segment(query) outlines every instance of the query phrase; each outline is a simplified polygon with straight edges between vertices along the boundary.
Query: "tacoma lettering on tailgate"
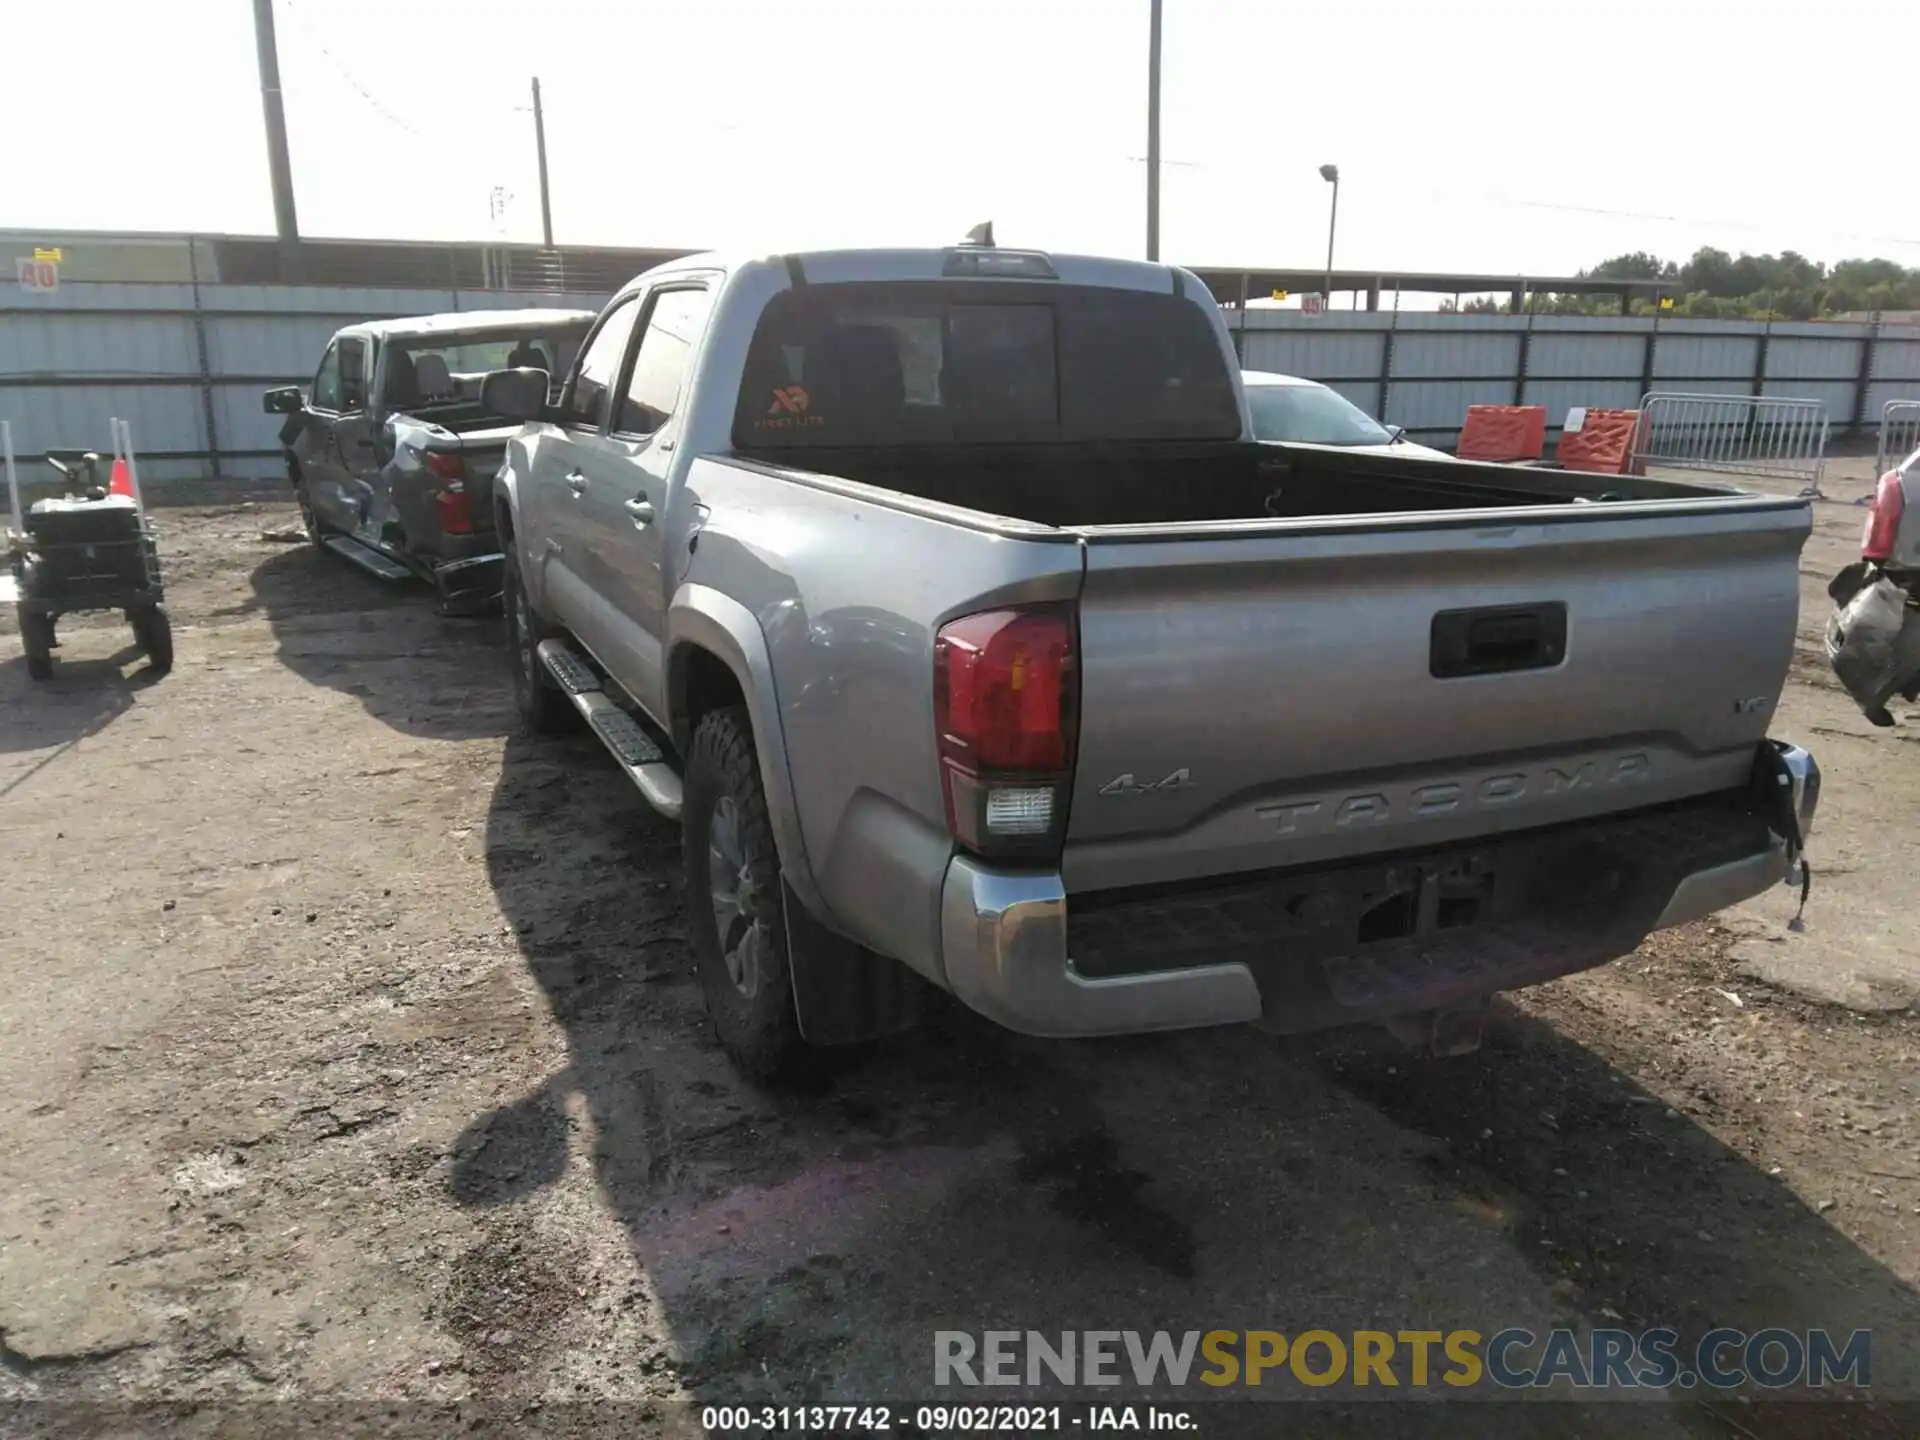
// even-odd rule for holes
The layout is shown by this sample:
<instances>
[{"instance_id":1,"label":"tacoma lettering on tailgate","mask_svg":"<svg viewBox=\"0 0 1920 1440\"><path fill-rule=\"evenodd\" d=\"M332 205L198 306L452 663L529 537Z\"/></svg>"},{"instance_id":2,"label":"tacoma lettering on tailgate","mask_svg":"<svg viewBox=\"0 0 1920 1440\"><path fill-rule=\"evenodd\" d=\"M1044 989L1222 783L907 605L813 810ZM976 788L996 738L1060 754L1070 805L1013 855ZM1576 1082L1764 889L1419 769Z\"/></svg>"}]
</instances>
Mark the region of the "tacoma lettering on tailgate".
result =
<instances>
[{"instance_id":1,"label":"tacoma lettering on tailgate","mask_svg":"<svg viewBox=\"0 0 1920 1440\"><path fill-rule=\"evenodd\" d=\"M1533 770L1512 770L1476 778L1433 781L1404 790L1360 792L1346 795L1284 801L1256 807L1255 815L1274 824L1281 834L1291 835L1455 814L1465 810L1498 809L1528 800L1641 783L1651 777L1652 763L1646 752L1631 752L1610 758L1543 766Z\"/></svg>"}]
</instances>

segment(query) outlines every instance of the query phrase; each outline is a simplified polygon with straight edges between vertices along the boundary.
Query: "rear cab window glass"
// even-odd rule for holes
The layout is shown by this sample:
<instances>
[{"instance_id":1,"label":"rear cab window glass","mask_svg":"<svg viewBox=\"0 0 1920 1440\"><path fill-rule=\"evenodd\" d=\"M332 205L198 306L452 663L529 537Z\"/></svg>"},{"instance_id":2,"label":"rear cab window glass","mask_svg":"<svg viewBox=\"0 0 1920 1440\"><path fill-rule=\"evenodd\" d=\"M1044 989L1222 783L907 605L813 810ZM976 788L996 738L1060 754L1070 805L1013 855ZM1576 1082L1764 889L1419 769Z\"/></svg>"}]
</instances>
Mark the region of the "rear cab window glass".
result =
<instances>
[{"instance_id":1,"label":"rear cab window glass","mask_svg":"<svg viewBox=\"0 0 1920 1440\"><path fill-rule=\"evenodd\" d=\"M960 280L816 285L781 293L763 311L751 346L735 416L734 441L741 450L795 446L887 446L945 442L1238 439L1241 415L1232 371L1203 309L1180 296L1122 289Z\"/></svg>"},{"instance_id":2,"label":"rear cab window glass","mask_svg":"<svg viewBox=\"0 0 1920 1440\"><path fill-rule=\"evenodd\" d=\"M573 324L528 328L524 326L440 336L400 336L388 342L384 391L385 402L392 408L416 408L440 403L476 401L486 375L499 369L542 368L555 378L566 375L591 322Z\"/></svg>"}]
</instances>

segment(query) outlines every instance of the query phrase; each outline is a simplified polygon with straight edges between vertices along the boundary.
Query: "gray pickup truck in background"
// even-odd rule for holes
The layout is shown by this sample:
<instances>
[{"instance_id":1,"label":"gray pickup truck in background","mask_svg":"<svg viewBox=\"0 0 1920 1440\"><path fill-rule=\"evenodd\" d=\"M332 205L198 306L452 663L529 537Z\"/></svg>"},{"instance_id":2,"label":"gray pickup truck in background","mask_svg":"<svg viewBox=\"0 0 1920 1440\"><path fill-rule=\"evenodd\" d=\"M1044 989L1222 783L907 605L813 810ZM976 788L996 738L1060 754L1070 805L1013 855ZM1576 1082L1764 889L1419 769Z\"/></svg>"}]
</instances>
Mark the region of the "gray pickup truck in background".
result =
<instances>
[{"instance_id":1,"label":"gray pickup truck in background","mask_svg":"<svg viewBox=\"0 0 1920 1440\"><path fill-rule=\"evenodd\" d=\"M1654 929L1693 920L1799 873L1819 791L1812 757L1766 733L1793 652L1806 501L1673 481L1501 468L1405 453L1255 442L1226 326L1203 286L1181 269L966 245L945 249L686 258L638 277L607 306L555 400L537 369L488 376L484 403L530 424L509 443L495 491L518 706L535 731L579 710L651 804L681 821L695 956L718 1035L744 1072L775 1077L824 1045L903 1028L934 986L1017 1032L1075 1037L1252 1021L1281 1032L1376 1020L1435 1050L1471 1049L1488 996L1622 956Z\"/></svg>"},{"instance_id":2,"label":"gray pickup truck in background","mask_svg":"<svg viewBox=\"0 0 1920 1440\"><path fill-rule=\"evenodd\" d=\"M435 585L444 610L461 613L491 608L499 596L500 552L492 524L491 482L507 440L519 429L479 406L478 392L487 372L523 364L564 374L594 318L588 311L528 309L472 312L371 321L344 328L329 341L309 390L285 386L264 393L264 410L287 417L280 433L288 472L310 541L387 581L417 577Z\"/></svg>"}]
</instances>

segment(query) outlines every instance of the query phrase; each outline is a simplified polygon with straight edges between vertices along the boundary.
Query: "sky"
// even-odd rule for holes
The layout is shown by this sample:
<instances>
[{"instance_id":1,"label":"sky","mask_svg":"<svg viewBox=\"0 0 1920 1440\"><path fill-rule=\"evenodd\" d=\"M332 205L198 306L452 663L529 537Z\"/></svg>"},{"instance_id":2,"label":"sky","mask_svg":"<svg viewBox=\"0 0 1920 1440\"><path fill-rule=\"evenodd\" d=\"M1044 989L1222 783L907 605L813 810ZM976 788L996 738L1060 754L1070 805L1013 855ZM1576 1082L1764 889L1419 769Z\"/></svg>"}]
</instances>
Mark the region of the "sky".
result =
<instances>
[{"instance_id":1,"label":"sky","mask_svg":"<svg viewBox=\"0 0 1920 1440\"><path fill-rule=\"evenodd\" d=\"M560 243L766 250L830 244L947 244L986 218L1002 244L1119 255L1143 255L1148 0L463 0L274 0L300 229L309 236L538 241L541 232L529 79L543 81L555 236ZM1325 261L1330 193L1317 167L1340 167L1337 266L1562 275L1628 249L1682 259L1706 243L1736 252L1794 249L1819 260L1878 254L1920 267L1920 213L1898 156L1898 91L1873 58L1913 53L1920 6L1883 0L1793 3L1354 0L1307 6L1269 0L1164 0L1162 258L1191 265L1316 267ZM273 222L250 0L0 1L12 40L6 99L14 121L0 227L271 233Z\"/></svg>"}]
</instances>

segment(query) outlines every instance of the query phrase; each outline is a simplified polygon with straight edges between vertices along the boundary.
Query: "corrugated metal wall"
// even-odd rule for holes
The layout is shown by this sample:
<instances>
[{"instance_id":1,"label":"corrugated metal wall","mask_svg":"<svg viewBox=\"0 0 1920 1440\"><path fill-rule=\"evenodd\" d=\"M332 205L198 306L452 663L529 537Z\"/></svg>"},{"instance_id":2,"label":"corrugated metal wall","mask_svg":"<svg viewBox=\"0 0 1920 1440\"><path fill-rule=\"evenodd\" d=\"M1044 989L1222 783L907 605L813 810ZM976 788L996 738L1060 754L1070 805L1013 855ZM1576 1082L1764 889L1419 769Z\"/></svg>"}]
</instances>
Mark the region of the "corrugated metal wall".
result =
<instances>
[{"instance_id":1,"label":"corrugated metal wall","mask_svg":"<svg viewBox=\"0 0 1920 1440\"><path fill-rule=\"evenodd\" d=\"M1316 316L1258 309L1228 315L1248 367L1301 375L1327 382L1363 408L1437 445L1451 442L1472 402L1546 404L1554 430L1572 405L1631 407L1647 389L1821 399L1835 430L1876 423L1887 399L1920 399L1920 327L1839 323L1785 323L1336 311ZM131 421L148 483L214 474L250 478L278 477L277 421L259 408L262 389L308 381L330 335L344 324L379 317L545 304L599 308L604 295L223 284L73 282L48 295L12 290L0 304L0 418L10 419L22 457L55 447L110 448L109 416Z\"/></svg>"},{"instance_id":2,"label":"corrugated metal wall","mask_svg":"<svg viewBox=\"0 0 1920 1440\"><path fill-rule=\"evenodd\" d=\"M1920 398L1920 327L1831 322L1783 323L1608 317L1477 315L1332 311L1318 315L1255 308L1243 316L1230 309L1227 318L1247 368L1299 375L1326 382L1368 411L1437 445L1452 442L1471 403L1544 404L1555 432L1572 406L1633 407L1648 390L1806 398L1824 402L1833 431L1877 426L1886 400Z\"/></svg>"},{"instance_id":3,"label":"corrugated metal wall","mask_svg":"<svg viewBox=\"0 0 1920 1440\"><path fill-rule=\"evenodd\" d=\"M598 309L607 296L447 290L75 282L45 295L13 290L0 305L0 417L11 421L16 451L23 460L51 448L111 449L110 416L130 421L146 484L214 475L244 478L279 477L278 418L262 413L261 392L269 386L309 383L330 336L343 325L372 318L538 306Z\"/></svg>"}]
</instances>

